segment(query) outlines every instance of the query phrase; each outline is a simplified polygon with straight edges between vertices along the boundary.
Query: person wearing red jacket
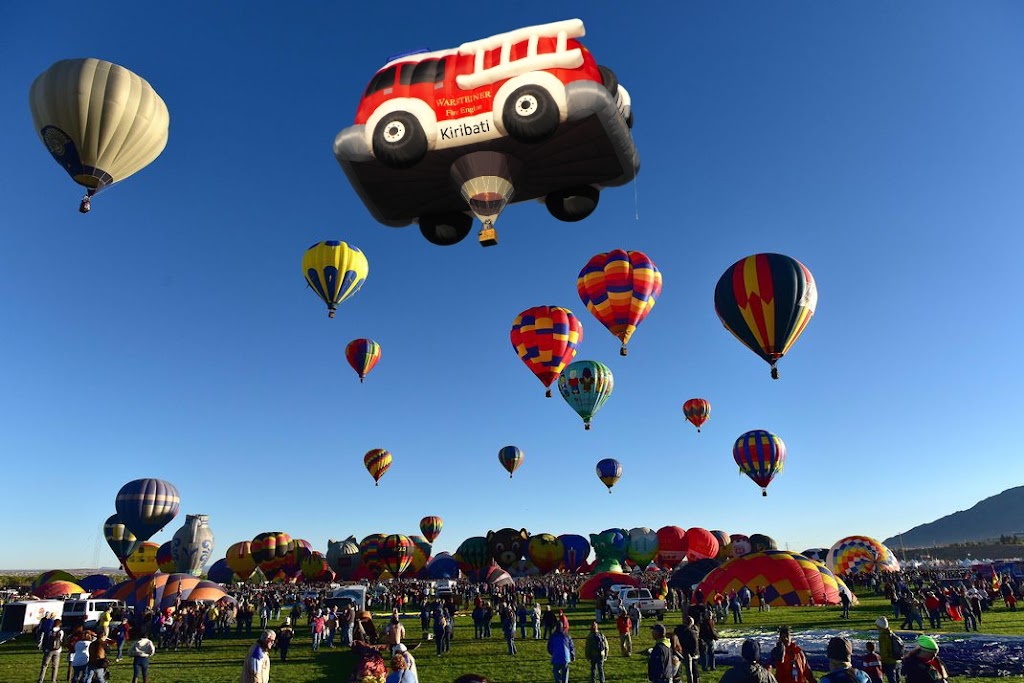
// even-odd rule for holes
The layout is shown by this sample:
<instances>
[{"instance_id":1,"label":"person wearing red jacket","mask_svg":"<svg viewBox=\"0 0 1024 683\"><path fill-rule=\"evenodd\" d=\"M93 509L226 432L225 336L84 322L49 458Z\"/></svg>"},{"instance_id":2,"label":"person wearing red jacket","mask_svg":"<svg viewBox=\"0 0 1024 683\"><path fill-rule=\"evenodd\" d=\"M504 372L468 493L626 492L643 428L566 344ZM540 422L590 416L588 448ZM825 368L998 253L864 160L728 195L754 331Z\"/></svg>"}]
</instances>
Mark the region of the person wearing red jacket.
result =
<instances>
[{"instance_id":1,"label":"person wearing red jacket","mask_svg":"<svg viewBox=\"0 0 1024 683\"><path fill-rule=\"evenodd\" d=\"M790 628L784 625L780 629L778 642L771 652L770 657L770 662L776 678L779 683L815 683L814 675L801 648L793 641Z\"/></svg>"},{"instance_id":2,"label":"person wearing red jacket","mask_svg":"<svg viewBox=\"0 0 1024 683\"><path fill-rule=\"evenodd\" d=\"M632 651L632 639L631 632L633 624L631 619L623 610L616 619L616 625L620 639L620 649L623 656L631 657Z\"/></svg>"}]
</instances>

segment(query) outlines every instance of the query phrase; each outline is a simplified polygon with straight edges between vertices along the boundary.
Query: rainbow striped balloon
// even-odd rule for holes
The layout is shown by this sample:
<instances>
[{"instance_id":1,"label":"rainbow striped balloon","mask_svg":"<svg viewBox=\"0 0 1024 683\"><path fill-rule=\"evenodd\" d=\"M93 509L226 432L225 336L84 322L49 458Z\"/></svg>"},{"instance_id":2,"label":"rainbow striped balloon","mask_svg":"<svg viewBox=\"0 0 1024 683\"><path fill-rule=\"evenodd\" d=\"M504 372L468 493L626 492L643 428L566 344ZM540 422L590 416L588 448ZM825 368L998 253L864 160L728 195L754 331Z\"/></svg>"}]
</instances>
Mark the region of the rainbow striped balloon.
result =
<instances>
[{"instance_id":1,"label":"rainbow striped balloon","mask_svg":"<svg viewBox=\"0 0 1024 683\"><path fill-rule=\"evenodd\" d=\"M376 341L364 338L352 340L346 347L345 354L347 362L357 373L362 383L367 375L381 359L381 347Z\"/></svg>"},{"instance_id":2,"label":"rainbow striped balloon","mask_svg":"<svg viewBox=\"0 0 1024 683\"><path fill-rule=\"evenodd\" d=\"M650 312L662 290L662 275L651 259L642 252L618 249L593 256L580 272L577 281L577 291L582 301L593 316L622 342L620 355L627 355L627 344L638 326Z\"/></svg>"},{"instance_id":3,"label":"rainbow striped balloon","mask_svg":"<svg viewBox=\"0 0 1024 683\"><path fill-rule=\"evenodd\" d=\"M745 433L736 440L733 449L734 460L740 468L740 472L751 478L756 484L762 488L762 495L767 497L767 487L775 476L783 470L786 457L786 448L781 438L765 430L753 430Z\"/></svg>"},{"instance_id":4,"label":"rainbow striped balloon","mask_svg":"<svg viewBox=\"0 0 1024 683\"><path fill-rule=\"evenodd\" d=\"M364 465L375 481L375 486L379 486L379 480L386 472L390 468L393 459L391 453L384 449L379 448L371 450L364 455Z\"/></svg>"}]
</instances>

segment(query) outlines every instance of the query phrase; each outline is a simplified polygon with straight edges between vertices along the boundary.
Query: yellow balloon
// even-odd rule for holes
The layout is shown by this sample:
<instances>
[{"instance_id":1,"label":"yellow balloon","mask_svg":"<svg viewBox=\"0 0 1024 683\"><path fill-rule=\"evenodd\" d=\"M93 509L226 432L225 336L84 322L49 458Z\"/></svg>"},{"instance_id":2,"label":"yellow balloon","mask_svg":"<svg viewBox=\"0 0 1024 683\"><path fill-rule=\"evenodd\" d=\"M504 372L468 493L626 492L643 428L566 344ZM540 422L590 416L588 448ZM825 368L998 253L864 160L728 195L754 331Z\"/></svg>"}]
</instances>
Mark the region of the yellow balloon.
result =
<instances>
[{"instance_id":1,"label":"yellow balloon","mask_svg":"<svg viewBox=\"0 0 1024 683\"><path fill-rule=\"evenodd\" d=\"M305 252L302 262L302 271L309 287L327 304L329 317L334 318L336 306L360 290L368 274L368 262L364 253L356 247L341 241L324 241L313 245Z\"/></svg>"},{"instance_id":2,"label":"yellow balloon","mask_svg":"<svg viewBox=\"0 0 1024 683\"><path fill-rule=\"evenodd\" d=\"M157 561L157 551L160 546L154 542L145 542L125 560L125 566L126 570L136 577L157 572L159 568Z\"/></svg>"},{"instance_id":3,"label":"yellow balloon","mask_svg":"<svg viewBox=\"0 0 1024 683\"><path fill-rule=\"evenodd\" d=\"M103 60L87 58L58 61L37 78L31 86L29 98L35 129L49 152L77 183L88 189L79 211L89 211L91 195L134 174L155 160L163 150L168 140L169 112L164 102L147 81L125 68Z\"/></svg>"}]
</instances>

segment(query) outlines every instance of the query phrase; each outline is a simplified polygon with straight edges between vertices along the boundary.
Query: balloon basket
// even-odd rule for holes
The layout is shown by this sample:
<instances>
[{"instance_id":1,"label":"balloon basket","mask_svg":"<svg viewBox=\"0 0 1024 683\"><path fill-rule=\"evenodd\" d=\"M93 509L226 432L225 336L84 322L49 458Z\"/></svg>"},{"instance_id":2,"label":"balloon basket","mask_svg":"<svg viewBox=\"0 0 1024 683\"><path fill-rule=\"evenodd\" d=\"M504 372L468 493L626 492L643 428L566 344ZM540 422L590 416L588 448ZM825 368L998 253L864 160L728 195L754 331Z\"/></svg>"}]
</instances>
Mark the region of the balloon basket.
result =
<instances>
[{"instance_id":1,"label":"balloon basket","mask_svg":"<svg viewBox=\"0 0 1024 683\"><path fill-rule=\"evenodd\" d=\"M329 310L328 313L328 317L332 319L335 317L335 311L333 310Z\"/></svg>"},{"instance_id":2,"label":"balloon basket","mask_svg":"<svg viewBox=\"0 0 1024 683\"><path fill-rule=\"evenodd\" d=\"M552 396L552 391L549 387L546 391L545 396L547 398L551 398Z\"/></svg>"},{"instance_id":3,"label":"balloon basket","mask_svg":"<svg viewBox=\"0 0 1024 683\"><path fill-rule=\"evenodd\" d=\"M762 494L763 497L767 497L767 491L763 489Z\"/></svg>"},{"instance_id":4,"label":"balloon basket","mask_svg":"<svg viewBox=\"0 0 1024 683\"><path fill-rule=\"evenodd\" d=\"M590 430L591 428L591 427L590 423L585 423L584 428L585 426L585 430Z\"/></svg>"},{"instance_id":5,"label":"balloon basket","mask_svg":"<svg viewBox=\"0 0 1024 683\"><path fill-rule=\"evenodd\" d=\"M620 349L620 356L626 356L628 355L628 351L626 346L622 346Z\"/></svg>"},{"instance_id":6,"label":"balloon basket","mask_svg":"<svg viewBox=\"0 0 1024 683\"><path fill-rule=\"evenodd\" d=\"M89 195L83 197L80 203L79 212L83 214L89 213L91 209L91 201Z\"/></svg>"},{"instance_id":7,"label":"balloon basket","mask_svg":"<svg viewBox=\"0 0 1024 683\"><path fill-rule=\"evenodd\" d=\"M364 383L364 377L361 376L359 379L359 380L361 384Z\"/></svg>"},{"instance_id":8,"label":"balloon basket","mask_svg":"<svg viewBox=\"0 0 1024 683\"><path fill-rule=\"evenodd\" d=\"M779 378L779 374L778 369L774 366L772 366L771 371L771 376L773 380L778 380Z\"/></svg>"},{"instance_id":9,"label":"balloon basket","mask_svg":"<svg viewBox=\"0 0 1024 683\"><path fill-rule=\"evenodd\" d=\"M485 227L478 232L478 239L482 247L494 246L498 244L496 229L492 227Z\"/></svg>"}]
</instances>

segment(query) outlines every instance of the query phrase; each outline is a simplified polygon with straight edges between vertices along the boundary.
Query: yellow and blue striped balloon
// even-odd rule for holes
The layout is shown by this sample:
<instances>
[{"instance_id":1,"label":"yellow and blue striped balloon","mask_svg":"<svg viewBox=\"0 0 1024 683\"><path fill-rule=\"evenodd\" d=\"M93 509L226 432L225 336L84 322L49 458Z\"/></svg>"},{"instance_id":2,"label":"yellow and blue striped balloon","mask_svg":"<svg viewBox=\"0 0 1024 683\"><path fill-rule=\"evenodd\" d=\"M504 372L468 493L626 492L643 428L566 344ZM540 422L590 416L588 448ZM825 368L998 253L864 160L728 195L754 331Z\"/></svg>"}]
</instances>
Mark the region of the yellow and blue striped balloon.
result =
<instances>
[{"instance_id":1,"label":"yellow and blue striped balloon","mask_svg":"<svg viewBox=\"0 0 1024 683\"><path fill-rule=\"evenodd\" d=\"M122 486L115 498L115 508L122 521L140 542L147 541L160 530L177 515L180 503L179 491L170 483L161 479L147 478L130 481Z\"/></svg>"},{"instance_id":2,"label":"yellow and blue striped balloon","mask_svg":"<svg viewBox=\"0 0 1024 683\"><path fill-rule=\"evenodd\" d=\"M612 488L622 476L623 470L621 463L613 458L607 458L599 461L596 466L596 472L598 477L606 486L610 494Z\"/></svg>"},{"instance_id":3,"label":"yellow and blue striped balloon","mask_svg":"<svg viewBox=\"0 0 1024 683\"><path fill-rule=\"evenodd\" d=\"M302 267L303 274L309 286L327 305L329 317L333 318L338 305L345 300L359 291L368 275L368 262L364 253L356 247L341 241L324 241L315 244L308 249L303 256Z\"/></svg>"}]
</instances>

